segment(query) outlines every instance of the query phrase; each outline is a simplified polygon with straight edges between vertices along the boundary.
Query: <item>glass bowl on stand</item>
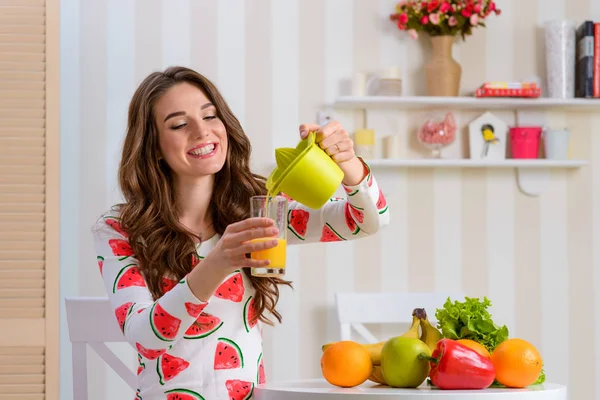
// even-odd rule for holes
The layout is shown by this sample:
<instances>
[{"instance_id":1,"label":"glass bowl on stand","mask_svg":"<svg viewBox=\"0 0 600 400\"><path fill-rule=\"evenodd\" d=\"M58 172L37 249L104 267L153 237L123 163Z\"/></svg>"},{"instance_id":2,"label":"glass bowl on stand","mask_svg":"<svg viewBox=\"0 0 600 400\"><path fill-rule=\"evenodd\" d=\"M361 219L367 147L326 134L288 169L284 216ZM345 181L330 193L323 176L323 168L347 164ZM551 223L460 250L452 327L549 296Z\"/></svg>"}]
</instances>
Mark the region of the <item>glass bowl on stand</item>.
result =
<instances>
[{"instance_id":1,"label":"glass bowl on stand","mask_svg":"<svg viewBox=\"0 0 600 400\"><path fill-rule=\"evenodd\" d=\"M442 149L450 145L455 141L457 128L455 119L453 113L447 112L443 119L435 116L429 116L418 131L417 135L419 143L420 143L431 151L431 158L441 158L441 153Z\"/></svg>"}]
</instances>

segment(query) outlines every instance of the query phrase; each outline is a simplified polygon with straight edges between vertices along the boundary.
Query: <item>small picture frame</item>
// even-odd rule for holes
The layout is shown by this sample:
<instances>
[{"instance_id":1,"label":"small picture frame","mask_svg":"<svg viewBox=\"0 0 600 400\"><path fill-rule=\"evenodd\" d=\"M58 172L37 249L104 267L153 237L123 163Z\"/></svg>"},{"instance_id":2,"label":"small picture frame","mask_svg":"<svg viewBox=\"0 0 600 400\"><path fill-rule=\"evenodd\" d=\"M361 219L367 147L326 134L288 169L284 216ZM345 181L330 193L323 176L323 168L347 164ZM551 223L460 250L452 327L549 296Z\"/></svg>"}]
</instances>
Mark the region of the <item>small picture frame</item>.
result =
<instances>
[{"instance_id":1,"label":"small picture frame","mask_svg":"<svg viewBox=\"0 0 600 400\"><path fill-rule=\"evenodd\" d=\"M502 160L506 159L506 148L509 126L499 118L489 112L485 112L469 124L469 145L470 159L483 160Z\"/></svg>"}]
</instances>

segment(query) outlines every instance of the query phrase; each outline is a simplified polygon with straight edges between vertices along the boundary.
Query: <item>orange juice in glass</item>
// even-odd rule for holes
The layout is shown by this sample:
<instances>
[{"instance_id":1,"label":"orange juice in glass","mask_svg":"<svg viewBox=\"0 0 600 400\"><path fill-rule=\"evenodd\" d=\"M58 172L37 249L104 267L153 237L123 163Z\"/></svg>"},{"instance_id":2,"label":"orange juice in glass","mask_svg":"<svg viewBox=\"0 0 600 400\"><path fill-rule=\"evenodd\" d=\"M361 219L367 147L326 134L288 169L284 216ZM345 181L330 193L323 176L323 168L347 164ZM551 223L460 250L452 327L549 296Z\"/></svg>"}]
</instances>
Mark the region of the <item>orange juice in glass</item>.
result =
<instances>
[{"instance_id":1,"label":"orange juice in glass","mask_svg":"<svg viewBox=\"0 0 600 400\"><path fill-rule=\"evenodd\" d=\"M251 217L266 217L274 220L279 233L277 237L270 237L253 239L252 242L258 242L276 239L279 243L276 247L251 253L251 258L258 260L269 260L270 264L265 268L251 268L251 275L259 277L276 277L285 275L287 239L287 219L288 203L286 198L282 196L266 196L253 196L251 199Z\"/></svg>"}]
</instances>

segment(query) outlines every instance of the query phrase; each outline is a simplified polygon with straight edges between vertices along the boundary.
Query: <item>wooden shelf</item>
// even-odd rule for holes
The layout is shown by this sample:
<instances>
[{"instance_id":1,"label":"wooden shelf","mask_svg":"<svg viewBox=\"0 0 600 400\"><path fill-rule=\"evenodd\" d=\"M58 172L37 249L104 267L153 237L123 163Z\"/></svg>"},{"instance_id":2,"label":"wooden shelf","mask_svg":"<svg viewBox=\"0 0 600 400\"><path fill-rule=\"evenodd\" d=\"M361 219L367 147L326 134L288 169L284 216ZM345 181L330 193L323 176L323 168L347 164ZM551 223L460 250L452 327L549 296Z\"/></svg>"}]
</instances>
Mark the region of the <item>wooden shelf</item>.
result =
<instances>
[{"instance_id":1,"label":"wooden shelf","mask_svg":"<svg viewBox=\"0 0 600 400\"><path fill-rule=\"evenodd\" d=\"M456 97L410 96L345 96L336 98L335 107L355 109L377 108L382 109L415 109L419 110L436 108L473 109L512 109L521 111L526 110L554 110L583 111L600 111L600 99L587 99L579 98L567 99L545 98L530 99L526 98L496 98Z\"/></svg>"},{"instance_id":2,"label":"wooden shelf","mask_svg":"<svg viewBox=\"0 0 600 400\"><path fill-rule=\"evenodd\" d=\"M406 168L482 168L480 169L489 168L502 169L513 168L516 170L518 186L522 192L530 196L539 196L547 186L550 178L550 170L559 168L568 169L577 169L588 165L588 161L582 160L559 160L537 159L510 159L494 161L463 159L364 159L374 170Z\"/></svg>"},{"instance_id":3,"label":"wooden shelf","mask_svg":"<svg viewBox=\"0 0 600 400\"><path fill-rule=\"evenodd\" d=\"M587 165L589 161L581 160L559 160L537 159L509 159L497 161L462 159L364 159L370 166L376 168L386 167L391 168L520 168L534 169L559 168L579 168Z\"/></svg>"}]
</instances>

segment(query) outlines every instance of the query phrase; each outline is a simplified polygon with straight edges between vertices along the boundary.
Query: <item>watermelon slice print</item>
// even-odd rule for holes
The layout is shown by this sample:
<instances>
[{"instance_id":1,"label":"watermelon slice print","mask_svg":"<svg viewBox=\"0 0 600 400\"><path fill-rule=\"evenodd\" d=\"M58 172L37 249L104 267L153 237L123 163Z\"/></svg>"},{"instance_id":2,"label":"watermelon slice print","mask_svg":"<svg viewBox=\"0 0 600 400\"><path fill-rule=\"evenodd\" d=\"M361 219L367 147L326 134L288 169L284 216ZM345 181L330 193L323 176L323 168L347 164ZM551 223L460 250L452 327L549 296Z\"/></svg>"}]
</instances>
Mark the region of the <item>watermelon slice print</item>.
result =
<instances>
[{"instance_id":1,"label":"watermelon slice print","mask_svg":"<svg viewBox=\"0 0 600 400\"><path fill-rule=\"evenodd\" d=\"M345 192L349 195L347 196L353 196L357 194L358 192L357 188L356 190L355 190L348 188L344 186L344 188Z\"/></svg>"},{"instance_id":2,"label":"watermelon slice print","mask_svg":"<svg viewBox=\"0 0 600 400\"><path fill-rule=\"evenodd\" d=\"M350 206L348 202L347 202L345 206L345 218L346 224L348 228L353 235L356 235L360 230L360 229L353 218L353 217L350 210Z\"/></svg>"},{"instance_id":3,"label":"watermelon slice print","mask_svg":"<svg viewBox=\"0 0 600 400\"><path fill-rule=\"evenodd\" d=\"M140 394L140 389L137 389L136 391L136 395L134 400L142 400L142 398Z\"/></svg>"},{"instance_id":4,"label":"watermelon slice print","mask_svg":"<svg viewBox=\"0 0 600 400\"><path fill-rule=\"evenodd\" d=\"M136 348L140 354L144 357L149 360L154 360L158 358L161 355L166 352L166 349L156 350L151 349L147 349L140 344L136 342Z\"/></svg>"},{"instance_id":5,"label":"watermelon slice print","mask_svg":"<svg viewBox=\"0 0 600 400\"><path fill-rule=\"evenodd\" d=\"M142 357L138 352L138 364L137 375L140 375L141 373L145 368L145 363L143 363L142 358Z\"/></svg>"},{"instance_id":6,"label":"watermelon slice print","mask_svg":"<svg viewBox=\"0 0 600 400\"><path fill-rule=\"evenodd\" d=\"M97 256L97 260L101 276L103 273L103 267L104 257L100 256Z\"/></svg>"},{"instance_id":7,"label":"watermelon slice print","mask_svg":"<svg viewBox=\"0 0 600 400\"><path fill-rule=\"evenodd\" d=\"M369 169L368 178L367 176L367 181L368 187L371 187L373 183L373 177Z\"/></svg>"},{"instance_id":8,"label":"watermelon slice print","mask_svg":"<svg viewBox=\"0 0 600 400\"><path fill-rule=\"evenodd\" d=\"M214 295L219 298L226 300L230 300L234 302L241 302L244 294L244 286L242 277L241 272L236 272L229 278L218 287Z\"/></svg>"},{"instance_id":9,"label":"watermelon slice print","mask_svg":"<svg viewBox=\"0 0 600 400\"><path fill-rule=\"evenodd\" d=\"M178 283L178 281L176 280L172 280L168 278L162 277L161 288L163 292L163 294L168 292L174 288Z\"/></svg>"},{"instance_id":10,"label":"watermelon slice print","mask_svg":"<svg viewBox=\"0 0 600 400\"><path fill-rule=\"evenodd\" d=\"M356 220L360 223L363 223L364 221L364 215L363 211L364 211L362 208L355 206L349 203L350 210L355 219Z\"/></svg>"},{"instance_id":11,"label":"watermelon slice print","mask_svg":"<svg viewBox=\"0 0 600 400\"><path fill-rule=\"evenodd\" d=\"M244 368L243 355L241 349L234 341L226 338L219 338L215 352L214 363L214 369L216 370Z\"/></svg>"},{"instance_id":12,"label":"watermelon slice print","mask_svg":"<svg viewBox=\"0 0 600 400\"><path fill-rule=\"evenodd\" d=\"M252 398L253 391L254 387L254 383L235 379L236 380L228 380L225 382L228 393L228 399L233 400L248 400Z\"/></svg>"},{"instance_id":13,"label":"watermelon slice print","mask_svg":"<svg viewBox=\"0 0 600 400\"><path fill-rule=\"evenodd\" d=\"M197 318L203 310L207 305L207 303L201 304L195 304L190 302L186 302L185 305L187 313L192 317Z\"/></svg>"},{"instance_id":14,"label":"watermelon slice print","mask_svg":"<svg viewBox=\"0 0 600 400\"><path fill-rule=\"evenodd\" d=\"M115 309L115 315L122 333L124 333L124 328L125 322L127 318L131 313L133 309L134 302L129 302L120 306Z\"/></svg>"},{"instance_id":15,"label":"watermelon slice print","mask_svg":"<svg viewBox=\"0 0 600 400\"><path fill-rule=\"evenodd\" d=\"M192 266L195 267L198 263L204 259L204 257L196 254L192 254Z\"/></svg>"},{"instance_id":16,"label":"watermelon slice print","mask_svg":"<svg viewBox=\"0 0 600 400\"><path fill-rule=\"evenodd\" d=\"M254 319L256 314L254 298L251 295L246 302L244 306L243 314L244 320L244 325L247 332L249 332L257 323L259 319Z\"/></svg>"},{"instance_id":17,"label":"watermelon slice print","mask_svg":"<svg viewBox=\"0 0 600 400\"><path fill-rule=\"evenodd\" d=\"M198 339L206 337L212 334L218 330L224 323L217 317L207 313L202 313L197 319L195 323L190 326L186 331L184 335L184 339Z\"/></svg>"},{"instance_id":18,"label":"watermelon slice print","mask_svg":"<svg viewBox=\"0 0 600 400\"><path fill-rule=\"evenodd\" d=\"M126 233L123 229L120 223L118 218L112 217L104 217L106 224L110 226L116 231L125 237L129 236Z\"/></svg>"},{"instance_id":19,"label":"watermelon slice print","mask_svg":"<svg viewBox=\"0 0 600 400\"><path fill-rule=\"evenodd\" d=\"M114 255L120 257L119 260L123 260L134 254L133 250L129 244L126 240L118 239L110 239L109 244L111 248Z\"/></svg>"},{"instance_id":20,"label":"watermelon slice print","mask_svg":"<svg viewBox=\"0 0 600 400\"><path fill-rule=\"evenodd\" d=\"M165 391L166 396L167 394L166 400L206 400L201 395L193 391L186 389L173 389Z\"/></svg>"},{"instance_id":21,"label":"watermelon slice print","mask_svg":"<svg viewBox=\"0 0 600 400\"><path fill-rule=\"evenodd\" d=\"M259 356L257 363L258 366L257 379L258 384L262 384L266 383L266 378L264 368L264 364L262 356L262 352Z\"/></svg>"},{"instance_id":22,"label":"watermelon slice print","mask_svg":"<svg viewBox=\"0 0 600 400\"><path fill-rule=\"evenodd\" d=\"M181 322L181 320L173 316L163 309L159 303L154 303L150 313L150 323L153 331L159 339L168 342L173 341L177 335Z\"/></svg>"},{"instance_id":23,"label":"watermelon slice print","mask_svg":"<svg viewBox=\"0 0 600 400\"><path fill-rule=\"evenodd\" d=\"M288 212L288 228L297 238L301 240L305 240L305 236L307 231L307 225L309 220L310 214L306 210L298 209L290 209Z\"/></svg>"},{"instance_id":24,"label":"watermelon slice print","mask_svg":"<svg viewBox=\"0 0 600 400\"><path fill-rule=\"evenodd\" d=\"M388 209L388 206L385 198L380 188L379 190L379 195L378 200L376 204L377 210L378 208L378 213L381 214L385 213Z\"/></svg>"},{"instance_id":25,"label":"watermelon slice print","mask_svg":"<svg viewBox=\"0 0 600 400\"><path fill-rule=\"evenodd\" d=\"M322 235L320 239L321 242L326 242L345 241L346 239L336 232L333 228L329 223L326 223L322 230Z\"/></svg>"},{"instance_id":26,"label":"watermelon slice print","mask_svg":"<svg viewBox=\"0 0 600 400\"><path fill-rule=\"evenodd\" d=\"M113 287L113 294L118 290L136 286L141 287L146 287L146 284L136 264L129 264L120 270L114 282Z\"/></svg>"},{"instance_id":27,"label":"watermelon slice print","mask_svg":"<svg viewBox=\"0 0 600 400\"><path fill-rule=\"evenodd\" d=\"M157 365L157 372L159 377L159 381L162 386L168 381L172 379L189 367L190 363L181 358L165 353L158 358Z\"/></svg>"}]
</instances>

